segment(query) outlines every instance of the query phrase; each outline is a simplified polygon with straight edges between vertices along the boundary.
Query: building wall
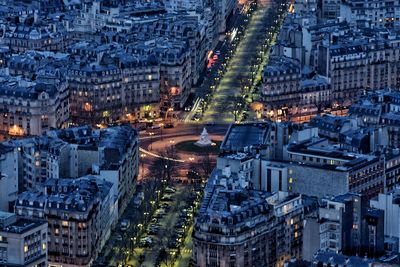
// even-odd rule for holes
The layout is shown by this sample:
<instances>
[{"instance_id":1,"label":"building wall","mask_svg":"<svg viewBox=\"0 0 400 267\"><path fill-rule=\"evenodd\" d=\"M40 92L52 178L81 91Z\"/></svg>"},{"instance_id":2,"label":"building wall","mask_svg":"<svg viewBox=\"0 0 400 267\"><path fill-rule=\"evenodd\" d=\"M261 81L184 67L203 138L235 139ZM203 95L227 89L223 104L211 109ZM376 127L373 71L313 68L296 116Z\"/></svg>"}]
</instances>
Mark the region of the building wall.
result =
<instances>
[{"instance_id":1,"label":"building wall","mask_svg":"<svg viewBox=\"0 0 400 267\"><path fill-rule=\"evenodd\" d=\"M348 177L348 173L344 172L331 170L323 168L316 168L303 165L289 165L288 168L288 184L289 192L305 194L312 196L316 196L320 198L328 196L333 196L345 193L349 191Z\"/></svg>"},{"instance_id":2,"label":"building wall","mask_svg":"<svg viewBox=\"0 0 400 267\"><path fill-rule=\"evenodd\" d=\"M394 198L392 194L379 194L378 199L370 201L371 207L385 211L384 212L384 232L385 236L394 237L400 238L400 205L392 203Z\"/></svg>"},{"instance_id":3,"label":"building wall","mask_svg":"<svg viewBox=\"0 0 400 267\"><path fill-rule=\"evenodd\" d=\"M286 164L281 164L272 162L265 161L261 161L261 176L260 178L261 184L258 190L263 190L269 192L288 191L288 170Z\"/></svg>"},{"instance_id":4,"label":"building wall","mask_svg":"<svg viewBox=\"0 0 400 267\"><path fill-rule=\"evenodd\" d=\"M0 97L0 132L1 132L15 136L26 135L40 135L53 128L59 128L65 124L69 117L68 94L65 83L57 85L58 92L51 96L45 92L40 93L37 98L24 98L1 94ZM31 93L30 95L35 95Z\"/></svg>"},{"instance_id":5,"label":"building wall","mask_svg":"<svg viewBox=\"0 0 400 267\"><path fill-rule=\"evenodd\" d=\"M13 233L5 231L0 230L0 236L7 242L0 242L0 256L3 256L4 258L0 257L0 265L3 263L2 260L6 259L6 266L11 265L11 266L40 267L47 267L47 223L43 223L43 224L28 231L21 233Z\"/></svg>"},{"instance_id":6,"label":"building wall","mask_svg":"<svg viewBox=\"0 0 400 267\"><path fill-rule=\"evenodd\" d=\"M18 156L18 152L16 148L15 148L5 153L0 153L0 211L8 212L10 208L10 203L16 200L19 188L19 179Z\"/></svg>"},{"instance_id":7,"label":"building wall","mask_svg":"<svg viewBox=\"0 0 400 267\"><path fill-rule=\"evenodd\" d=\"M302 259L311 262L313 259L314 255L320 248L320 241L319 232L315 230L319 228L318 218L306 218L304 221L303 239L302 240L303 244L302 255Z\"/></svg>"}]
</instances>

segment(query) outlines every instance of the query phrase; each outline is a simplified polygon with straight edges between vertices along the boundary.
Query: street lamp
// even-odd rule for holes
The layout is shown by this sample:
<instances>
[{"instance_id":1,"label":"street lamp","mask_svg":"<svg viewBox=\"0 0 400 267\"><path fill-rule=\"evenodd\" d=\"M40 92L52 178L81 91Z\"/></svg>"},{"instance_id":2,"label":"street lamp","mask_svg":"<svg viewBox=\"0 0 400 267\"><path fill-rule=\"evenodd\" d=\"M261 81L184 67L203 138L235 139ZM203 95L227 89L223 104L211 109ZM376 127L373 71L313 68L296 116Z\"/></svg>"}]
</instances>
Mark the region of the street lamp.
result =
<instances>
[{"instance_id":1,"label":"street lamp","mask_svg":"<svg viewBox=\"0 0 400 267\"><path fill-rule=\"evenodd\" d=\"M151 136L150 150L152 150L153 137L154 133L155 132L149 132L150 138Z\"/></svg>"},{"instance_id":2,"label":"street lamp","mask_svg":"<svg viewBox=\"0 0 400 267\"><path fill-rule=\"evenodd\" d=\"M144 178L144 171L145 173L144 166L144 160L143 160L147 155L143 153L140 155L141 159L141 164L142 174L142 178Z\"/></svg>"}]
</instances>

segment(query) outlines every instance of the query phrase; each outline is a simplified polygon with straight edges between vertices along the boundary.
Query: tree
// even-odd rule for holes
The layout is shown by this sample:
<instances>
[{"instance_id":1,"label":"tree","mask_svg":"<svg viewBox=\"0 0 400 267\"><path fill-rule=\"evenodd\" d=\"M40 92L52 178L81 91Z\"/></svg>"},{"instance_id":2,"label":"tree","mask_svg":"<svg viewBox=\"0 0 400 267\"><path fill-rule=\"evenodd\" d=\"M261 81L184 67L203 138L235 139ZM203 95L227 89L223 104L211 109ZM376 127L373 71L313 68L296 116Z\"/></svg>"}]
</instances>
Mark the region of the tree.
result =
<instances>
[{"instance_id":1,"label":"tree","mask_svg":"<svg viewBox=\"0 0 400 267\"><path fill-rule=\"evenodd\" d=\"M199 162L199 168L201 169L203 176L203 177L208 178L214 168L215 164L210 156L210 153L204 152L201 156L201 158Z\"/></svg>"},{"instance_id":2,"label":"tree","mask_svg":"<svg viewBox=\"0 0 400 267\"><path fill-rule=\"evenodd\" d=\"M233 96L228 99L228 109L233 116L234 116L234 120L236 121L238 120L238 116L246 109L246 103L243 97L239 96Z\"/></svg>"},{"instance_id":3,"label":"tree","mask_svg":"<svg viewBox=\"0 0 400 267\"><path fill-rule=\"evenodd\" d=\"M163 150L159 153L160 157L154 160L150 167L151 173L150 177L151 176L155 178L158 182L165 181L169 183L176 174L178 169L176 160L179 159L179 158L174 147L171 146ZM156 190L155 188L151 187L150 186L150 190Z\"/></svg>"},{"instance_id":4,"label":"tree","mask_svg":"<svg viewBox=\"0 0 400 267\"><path fill-rule=\"evenodd\" d=\"M177 164L176 160L179 159L179 158L176 152L175 147L171 146L164 149L160 154L164 169L164 174L162 178L168 182L166 183L170 183L172 180L173 176L176 176L177 172Z\"/></svg>"}]
</instances>

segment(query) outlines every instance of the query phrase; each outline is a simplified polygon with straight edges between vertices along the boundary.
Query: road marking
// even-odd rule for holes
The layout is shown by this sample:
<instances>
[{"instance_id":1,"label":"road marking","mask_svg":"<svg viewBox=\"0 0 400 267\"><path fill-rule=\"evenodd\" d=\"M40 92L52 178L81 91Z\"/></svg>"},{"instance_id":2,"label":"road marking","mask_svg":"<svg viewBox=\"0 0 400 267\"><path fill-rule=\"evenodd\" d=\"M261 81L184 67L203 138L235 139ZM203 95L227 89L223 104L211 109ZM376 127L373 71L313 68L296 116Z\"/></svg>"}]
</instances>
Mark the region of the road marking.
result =
<instances>
[{"instance_id":1,"label":"road marking","mask_svg":"<svg viewBox=\"0 0 400 267\"><path fill-rule=\"evenodd\" d=\"M144 149L143 148L139 148L139 151L150 156L152 156L158 158L165 159L171 161L183 163L186 161L183 160L170 158L168 157L164 157L151 152Z\"/></svg>"}]
</instances>

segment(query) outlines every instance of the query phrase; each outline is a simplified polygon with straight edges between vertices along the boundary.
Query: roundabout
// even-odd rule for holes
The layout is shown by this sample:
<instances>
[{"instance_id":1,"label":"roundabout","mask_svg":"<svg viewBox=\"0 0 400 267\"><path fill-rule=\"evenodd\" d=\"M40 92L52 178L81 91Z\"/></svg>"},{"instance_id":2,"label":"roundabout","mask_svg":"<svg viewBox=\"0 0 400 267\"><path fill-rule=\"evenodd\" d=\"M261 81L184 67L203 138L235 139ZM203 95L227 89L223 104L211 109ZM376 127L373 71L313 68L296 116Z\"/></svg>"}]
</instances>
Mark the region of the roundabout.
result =
<instances>
[{"instance_id":1,"label":"roundabout","mask_svg":"<svg viewBox=\"0 0 400 267\"><path fill-rule=\"evenodd\" d=\"M221 141L211 140L213 141L213 145L204 147L200 147L194 144L198 140L186 140L188 141L183 141L175 144L175 148L178 153L182 152L183 153L187 153L202 154L207 153L214 154L218 154Z\"/></svg>"},{"instance_id":2,"label":"roundabout","mask_svg":"<svg viewBox=\"0 0 400 267\"><path fill-rule=\"evenodd\" d=\"M192 168L195 165L202 165L204 161L211 161L214 165L219 152L219 148L227 129L227 125L206 126L208 132L208 137L213 145L206 146L202 147L194 144L201 140L202 125L182 125L179 129L177 128L170 129L161 131L150 130L146 132L142 132L141 145L140 143L141 178L151 175L153 166L152 164L158 159L162 159L174 162L178 167L178 177L185 177L188 170ZM193 134L195 132L199 133L197 135Z\"/></svg>"}]
</instances>

